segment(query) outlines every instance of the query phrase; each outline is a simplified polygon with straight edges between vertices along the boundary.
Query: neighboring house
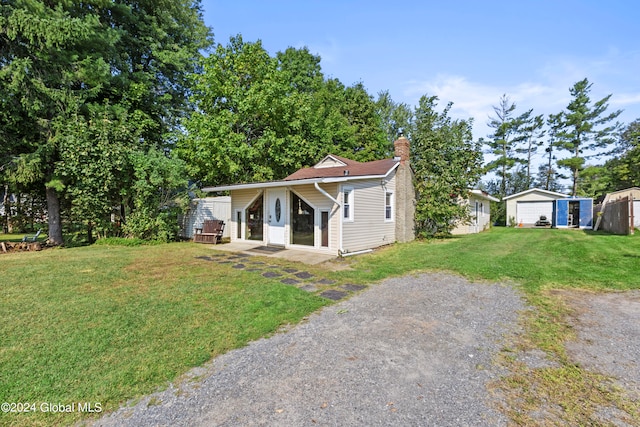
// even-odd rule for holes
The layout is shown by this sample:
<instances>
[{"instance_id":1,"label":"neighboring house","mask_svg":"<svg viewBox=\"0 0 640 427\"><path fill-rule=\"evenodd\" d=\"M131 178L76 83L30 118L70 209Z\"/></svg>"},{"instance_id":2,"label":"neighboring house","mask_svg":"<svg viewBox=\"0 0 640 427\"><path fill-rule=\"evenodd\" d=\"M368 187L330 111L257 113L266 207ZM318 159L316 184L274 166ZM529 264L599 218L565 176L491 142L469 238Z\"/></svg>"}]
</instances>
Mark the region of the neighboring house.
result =
<instances>
[{"instance_id":1,"label":"neighboring house","mask_svg":"<svg viewBox=\"0 0 640 427\"><path fill-rule=\"evenodd\" d=\"M457 235L478 233L489 229L491 224L490 216L491 212L490 207L490 201L499 202L499 199L491 196L487 193L478 189L473 189L470 193L468 198L460 202L468 206L471 218L469 222L460 223L452 230L452 234Z\"/></svg>"},{"instance_id":2,"label":"neighboring house","mask_svg":"<svg viewBox=\"0 0 640 427\"><path fill-rule=\"evenodd\" d=\"M531 189L502 198L506 203L506 216L508 226L527 227L535 226L537 221L544 217L555 227L562 228L574 228L591 229L593 225L593 199L587 198L572 198L565 194L539 189Z\"/></svg>"},{"instance_id":3,"label":"neighboring house","mask_svg":"<svg viewBox=\"0 0 640 427\"><path fill-rule=\"evenodd\" d=\"M360 162L329 154L314 166L301 169L279 181L230 185L202 188L207 192L229 191L231 199L231 219L228 224L231 241L257 242L266 245L309 250L339 255L356 253L398 241L402 242L414 239L415 192L412 181L413 177L409 163L409 140L401 136L394 144L396 158L367 162Z\"/></svg>"},{"instance_id":4,"label":"neighboring house","mask_svg":"<svg viewBox=\"0 0 640 427\"><path fill-rule=\"evenodd\" d=\"M550 221L552 221L554 210L554 202L559 199L570 197L565 194L534 188L502 198L506 203L506 220L508 226L534 226L541 216L545 216Z\"/></svg>"},{"instance_id":5,"label":"neighboring house","mask_svg":"<svg viewBox=\"0 0 640 427\"><path fill-rule=\"evenodd\" d=\"M607 194L601 204L595 209L599 211L597 220L594 229L600 229L618 234L632 234L634 228L640 228L640 187L632 187L630 188L616 191Z\"/></svg>"},{"instance_id":6,"label":"neighboring house","mask_svg":"<svg viewBox=\"0 0 640 427\"><path fill-rule=\"evenodd\" d=\"M191 239L193 236L196 227L202 227L205 220L223 220L227 226L231 219L231 197L227 196L199 198L192 199L189 209L180 219L180 233L181 237ZM223 234L223 238L230 238L230 233L229 228L225 227Z\"/></svg>"}]
</instances>

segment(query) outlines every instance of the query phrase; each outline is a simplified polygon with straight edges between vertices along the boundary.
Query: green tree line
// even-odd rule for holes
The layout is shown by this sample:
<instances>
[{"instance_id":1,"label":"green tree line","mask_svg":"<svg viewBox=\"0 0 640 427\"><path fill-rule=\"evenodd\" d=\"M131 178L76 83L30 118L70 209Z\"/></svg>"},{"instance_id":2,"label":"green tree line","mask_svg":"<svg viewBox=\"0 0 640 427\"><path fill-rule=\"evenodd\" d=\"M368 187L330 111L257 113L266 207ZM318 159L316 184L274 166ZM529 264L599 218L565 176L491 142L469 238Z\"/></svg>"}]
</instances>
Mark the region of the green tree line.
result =
<instances>
[{"instance_id":1,"label":"green tree line","mask_svg":"<svg viewBox=\"0 0 640 427\"><path fill-rule=\"evenodd\" d=\"M487 125L494 131L481 141L492 160L485 165L485 172L492 172L496 178L484 183L485 189L500 198L535 187L551 191L564 192L563 180L569 180L570 184L568 191L572 196L601 197L609 192L640 185L638 163L640 150L638 134L639 119L626 126L616 121L622 110L608 111L611 94L593 102L591 97L592 84L586 78L575 83L569 90L571 99L566 108L556 114L534 115L532 109L516 115L516 106L506 94L501 97ZM494 215L503 225L505 221L504 205L495 205ZM538 173L533 172L534 160L538 160Z\"/></svg>"},{"instance_id":2,"label":"green tree line","mask_svg":"<svg viewBox=\"0 0 640 427\"><path fill-rule=\"evenodd\" d=\"M592 104L588 96L591 85L585 80L572 88L573 101L566 110L545 120L531 111L515 116L515 106L504 96L489 125L495 130L488 140L473 141L471 121L450 118L451 103L440 109L437 97L425 93L416 107L394 102L387 91L371 96L362 82L347 85L322 73L321 58L305 48L288 48L271 56L259 41L245 42L240 34L214 46L212 30L203 23L201 0L74 1L6 0L0 6L0 181L4 208L3 228L34 228L46 216L50 243L61 244L73 233L90 242L97 236L115 235L164 240L176 239L179 215L187 205L190 193L205 185L277 180L332 153L364 162L393 156L393 142L401 132L412 141L411 156L418 195L416 220L420 236L447 234L458 220L468 219L468 212L456 202L478 183L484 172L495 171L499 179L486 185L499 196L541 183L543 173L548 177L544 188L553 189L558 177L557 165L572 170L576 190L614 185L610 173L617 170L617 185L635 181L637 173L637 125L619 136L617 125L607 126L618 114L603 115L609 98ZM618 140L617 164L596 171L584 166L584 152L609 146ZM531 169L532 160L544 147L549 166L535 177ZM553 154L561 149L573 153L571 158L552 163ZM482 168L482 145L496 158Z\"/></svg>"}]
</instances>

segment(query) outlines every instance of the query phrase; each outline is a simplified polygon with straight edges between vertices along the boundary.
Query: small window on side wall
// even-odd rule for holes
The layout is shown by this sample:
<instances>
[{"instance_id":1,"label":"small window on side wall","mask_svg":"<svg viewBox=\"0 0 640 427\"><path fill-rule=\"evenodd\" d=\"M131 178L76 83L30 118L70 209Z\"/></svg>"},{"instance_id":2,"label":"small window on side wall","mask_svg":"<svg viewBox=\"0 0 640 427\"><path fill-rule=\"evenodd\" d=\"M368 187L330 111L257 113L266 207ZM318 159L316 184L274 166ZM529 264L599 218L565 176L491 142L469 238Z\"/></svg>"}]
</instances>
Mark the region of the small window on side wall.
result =
<instances>
[{"instance_id":1,"label":"small window on side wall","mask_svg":"<svg viewBox=\"0 0 640 427\"><path fill-rule=\"evenodd\" d=\"M391 192L386 192L385 195L385 221L392 221L393 219L393 193Z\"/></svg>"},{"instance_id":2,"label":"small window on side wall","mask_svg":"<svg viewBox=\"0 0 640 427\"><path fill-rule=\"evenodd\" d=\"M353 221L354 213L354 192L352 187L343 187L343 221Z\"/></svg>"}]
</instances>

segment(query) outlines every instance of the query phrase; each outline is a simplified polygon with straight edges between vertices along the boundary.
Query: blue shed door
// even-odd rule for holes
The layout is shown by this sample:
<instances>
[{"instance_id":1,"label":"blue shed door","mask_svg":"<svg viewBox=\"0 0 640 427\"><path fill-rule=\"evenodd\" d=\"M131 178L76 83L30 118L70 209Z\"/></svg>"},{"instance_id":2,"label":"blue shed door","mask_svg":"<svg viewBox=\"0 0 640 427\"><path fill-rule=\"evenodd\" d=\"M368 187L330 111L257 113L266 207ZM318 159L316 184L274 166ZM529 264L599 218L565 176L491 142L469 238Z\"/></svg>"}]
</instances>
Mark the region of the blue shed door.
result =
<instances>
[{"instance_id":1,"label":"blue shed door","mask_svg":"<svg viewBox=\"0 0 640 427\"><path fill-rule=\"evenodd\" d=\"M580 214L580 227L592 228L593 210L593 202L590 198L586 200L580 200L579 204Z\"/></svg>"},{"instance_id":2,"label":"blue shed door","mask_svg":"<svg viewBox=\"0 0 640 427\"><path fill-rule=\"evenodd\" d=\"M569 200L560 199L556 201L556 221L555 226L568 226L568 212Z\"/></svg>"}]
</instances>

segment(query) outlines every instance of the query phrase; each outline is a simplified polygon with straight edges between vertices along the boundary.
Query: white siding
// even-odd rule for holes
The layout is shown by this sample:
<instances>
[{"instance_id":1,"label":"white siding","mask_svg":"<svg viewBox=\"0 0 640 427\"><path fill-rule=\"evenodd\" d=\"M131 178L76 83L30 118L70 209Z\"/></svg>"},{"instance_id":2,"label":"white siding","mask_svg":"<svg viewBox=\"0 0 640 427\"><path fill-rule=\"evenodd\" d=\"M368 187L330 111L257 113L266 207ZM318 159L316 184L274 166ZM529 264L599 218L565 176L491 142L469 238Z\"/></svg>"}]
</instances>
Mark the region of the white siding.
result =
<instances>
[{"instance_id":1,"label":"white siding","mask_svg":"<svg viewBox=\"0 0 640 427\"><path fill-rule=\"evenodd\" d=\"M354 218L352 222L346 221L342 222L343 232L343 240L342 249L346 252L353 252L376 247L395 242L395 221L385 221L385 193L389 191L393 192L395 197L395 175L382 187L380 178L360 181L356 180L350 181L343 186L354 188L353 206L354 212Z\"/></svg>"},{"instance_id":2,"label":"white siding","mask_svg":"<svg viewBox=\"0 0 640 427\"><path fill-rule=\"evenodd\" d=\"M470 198L463 203L468 206L469 214L471 215L471 219L469 223L460 223L450 232L454 235L478 233L484 231L490 228L491 223L490 214L490 201L485 199L470 196ZM476 202L478 207L477 216L476 215Z\"/></svg>"},{"instance_id":3,"label":"white siding","mask_svg":"<svg viewBox=\"0 0 640 427\"><path fill-rule=\"evenodd\" d=\"M192 238L196 227L201 227L205 220L221 220L225 222L225 227L223 237L229 237L230 233L231 209L231 198L228 196L223 196L219 197L214 197L195 199L192 200L190 210L186 213L182 219L181 233L183 237Z\"/></svg>"}]
</instances>

